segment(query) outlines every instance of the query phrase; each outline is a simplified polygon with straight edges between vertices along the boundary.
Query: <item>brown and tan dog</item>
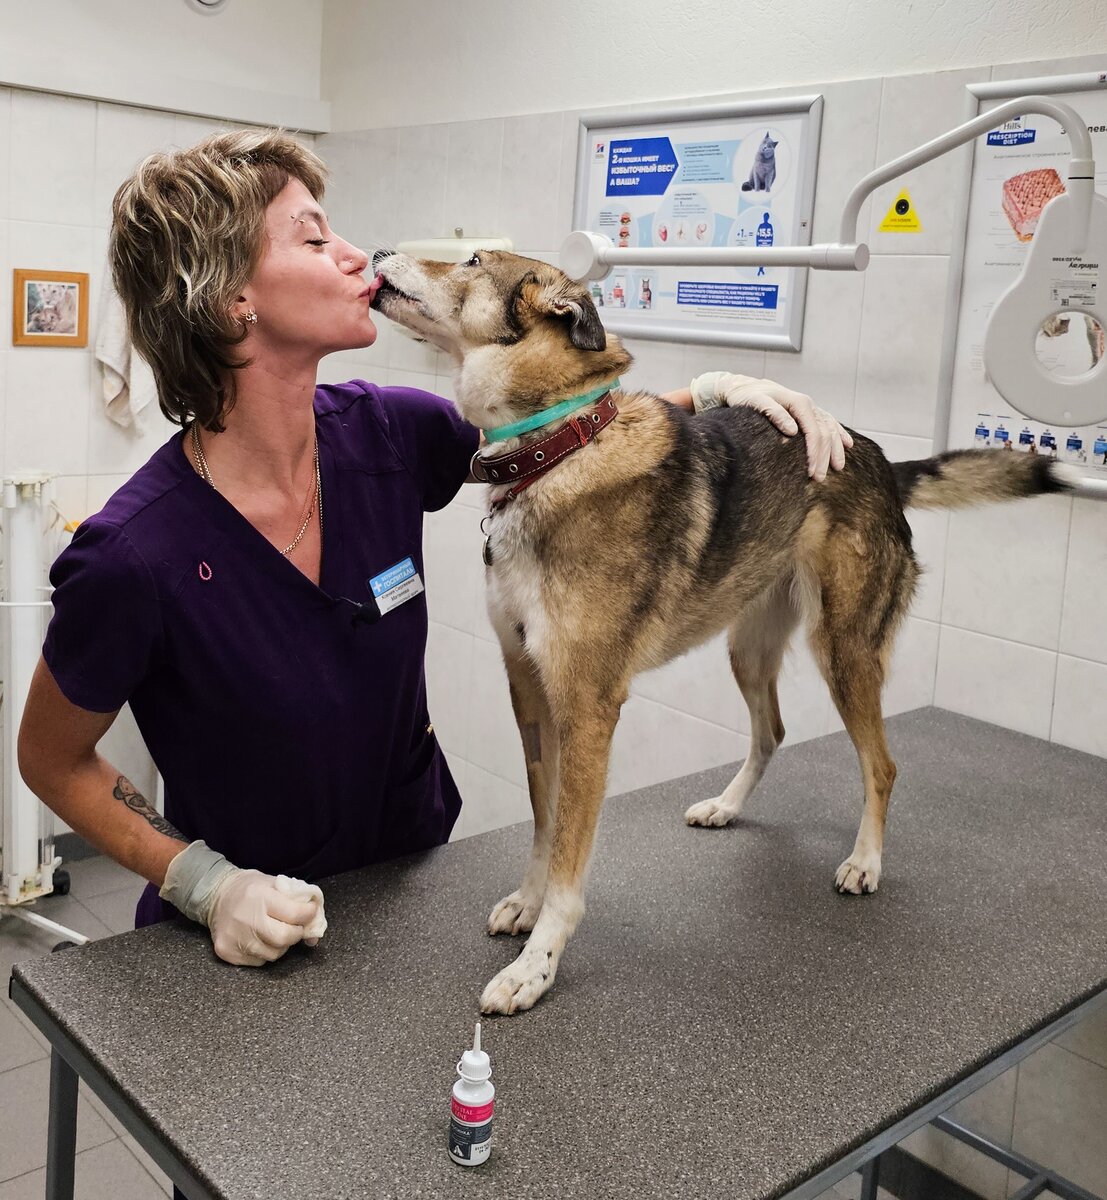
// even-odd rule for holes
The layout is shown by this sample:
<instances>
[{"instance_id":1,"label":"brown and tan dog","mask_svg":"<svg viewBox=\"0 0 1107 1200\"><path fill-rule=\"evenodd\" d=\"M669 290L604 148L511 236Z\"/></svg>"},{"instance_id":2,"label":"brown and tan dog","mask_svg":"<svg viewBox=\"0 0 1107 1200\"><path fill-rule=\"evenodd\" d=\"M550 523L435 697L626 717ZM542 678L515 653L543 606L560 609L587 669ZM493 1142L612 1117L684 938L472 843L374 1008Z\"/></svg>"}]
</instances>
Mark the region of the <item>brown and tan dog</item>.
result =
<instances>
[{"instance_id":1,"label":"brown and tan dog","mask_svg":"<svg viewBox=\"0 0 1107 1200\"><path fill-rule=\"evenodd\" d=\"M781 437L764 417L748 409L720 409L694 417L649 393L613 392L618 416L515 497L493 509L487 601L501 644L525 754L535 827L531 859L521 886L492 908L490 933L533 932L520 956L489 983L481 998L482 1011L508 1013L529 1008L551 986L565 945L584 912L582 886L604 793L612 737L632 679L728 628L731 667L751 714L749 755L722 795L693 805L684 816L691 825L721 826L736 818L784 736L775 685L787 642L801 620L860 760L866 800L856 843L834 878L839 891L861 894L878 888L886 810L896 771L886 743L880 697L895 633L907 610L919 575L904 506L948 508L1063 490L1070 481L1047 459L966 450L916 462L890 464L874 442L857 434L845 468L818 484L808 477L802 439ZM457 363L457 406L468 421L487 430L503 426L613 381L632 361L617 339L606 334L586 290L547 264L503 253L482 252L456 266L393 255L383 259L376 305L387 316L450 352ZM550 436L553 425L482 451L481 462ZM577 412L579 421L600 420L601 401ZM490 489L494 507L509 489L499 483Z\"/></svg>"}]
</instances>

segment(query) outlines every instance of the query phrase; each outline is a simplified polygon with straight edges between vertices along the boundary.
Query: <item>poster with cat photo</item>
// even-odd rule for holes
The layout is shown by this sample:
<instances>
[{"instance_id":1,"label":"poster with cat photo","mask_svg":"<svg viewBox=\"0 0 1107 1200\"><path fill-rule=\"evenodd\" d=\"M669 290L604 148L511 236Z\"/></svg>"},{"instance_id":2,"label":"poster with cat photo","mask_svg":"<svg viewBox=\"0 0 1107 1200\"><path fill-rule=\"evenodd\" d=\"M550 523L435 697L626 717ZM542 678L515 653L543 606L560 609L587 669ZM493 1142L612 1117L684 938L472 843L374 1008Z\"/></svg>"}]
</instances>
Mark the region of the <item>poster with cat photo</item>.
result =
<instances>
[{"instance_id":1,"label":"poster with cat photo","mask_svg":"<svg viewBox=\"0 0 1107 1200\"><path fill-rule=\"evenodd\" d=\"M720 104L669 111L641 108L583 116L580 123L574 227L606 236L617 249L668 248L795 246L810 244L822 99L813 95L779 100ZM807 269L753 265L742 267L644 266L616 264L605 279L590 284L593 300L607 329L634 337L725 345L797 350L801 347Z\"/></svg>"}]
</instances>

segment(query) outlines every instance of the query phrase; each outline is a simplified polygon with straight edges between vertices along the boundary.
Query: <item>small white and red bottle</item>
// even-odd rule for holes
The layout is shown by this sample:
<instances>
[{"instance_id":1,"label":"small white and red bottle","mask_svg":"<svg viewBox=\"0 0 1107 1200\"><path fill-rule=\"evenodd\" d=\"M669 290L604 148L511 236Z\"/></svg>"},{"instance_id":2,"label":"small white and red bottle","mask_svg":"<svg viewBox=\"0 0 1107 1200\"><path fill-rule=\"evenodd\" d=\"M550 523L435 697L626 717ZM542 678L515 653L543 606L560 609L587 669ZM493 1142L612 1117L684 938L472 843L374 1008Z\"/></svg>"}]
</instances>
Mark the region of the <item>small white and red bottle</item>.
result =
<instances>
[{"instance_id":1,"label":"small white and red bottle","mask_svg":"<svg viewBox=\"0 0 1107 1200\"><path fill-rule=\"evenodd\" d=\"M458 1079L452 1090L450 1131L448 1153L454 1162L467 1166L481 1165L490 1157L495 1088L490 1081L491 1068L488 1054L481 1049L481 1024L476 1022L473 1048L464 1052L457 1066Z\"/></svg>"}]
</instances>

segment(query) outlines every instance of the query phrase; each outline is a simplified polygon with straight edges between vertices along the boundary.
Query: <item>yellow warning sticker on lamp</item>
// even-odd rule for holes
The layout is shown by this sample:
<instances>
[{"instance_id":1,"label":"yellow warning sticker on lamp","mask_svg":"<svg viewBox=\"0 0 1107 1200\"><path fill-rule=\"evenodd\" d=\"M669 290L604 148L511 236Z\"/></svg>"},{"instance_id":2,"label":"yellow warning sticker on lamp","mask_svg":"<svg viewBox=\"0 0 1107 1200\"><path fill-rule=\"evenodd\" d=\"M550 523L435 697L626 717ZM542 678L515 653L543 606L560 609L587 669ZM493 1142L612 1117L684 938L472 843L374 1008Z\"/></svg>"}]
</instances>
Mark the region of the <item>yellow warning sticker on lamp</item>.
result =
<instances>
[{"instance_id":1,"label":"yellow warning sticker on lamp","mask_svg":"<svg viewBox=\"0 0 1107 1200\"><path fill-rule=\"evenodd\" d=\"M920 232L922 227L909 194L905 189L900 192L883 221L879 227L879 232Z\"/></svg>"}]
</instances>

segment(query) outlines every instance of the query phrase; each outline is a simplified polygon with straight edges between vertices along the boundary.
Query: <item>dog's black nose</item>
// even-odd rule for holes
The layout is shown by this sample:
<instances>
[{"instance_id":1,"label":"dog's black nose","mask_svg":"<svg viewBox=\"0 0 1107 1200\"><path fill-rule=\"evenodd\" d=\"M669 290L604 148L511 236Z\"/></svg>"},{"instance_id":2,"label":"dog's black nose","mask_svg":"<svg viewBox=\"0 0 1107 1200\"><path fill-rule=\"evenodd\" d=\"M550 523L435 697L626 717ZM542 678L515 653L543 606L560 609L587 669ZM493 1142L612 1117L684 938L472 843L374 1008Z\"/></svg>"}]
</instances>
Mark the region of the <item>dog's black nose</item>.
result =
<instances>
[{"instance_id":1,"label":"dog's black nose","mask_svg":"<svg viewBox=\"0 0 1107 1200\"><path fill-rule=\"evenodd\" d=\"M375 271L379 267L380 263L395 253L395 251L381 248L375 251L372 257L372 265Z\"/></svg>"}]
</instances>

